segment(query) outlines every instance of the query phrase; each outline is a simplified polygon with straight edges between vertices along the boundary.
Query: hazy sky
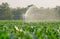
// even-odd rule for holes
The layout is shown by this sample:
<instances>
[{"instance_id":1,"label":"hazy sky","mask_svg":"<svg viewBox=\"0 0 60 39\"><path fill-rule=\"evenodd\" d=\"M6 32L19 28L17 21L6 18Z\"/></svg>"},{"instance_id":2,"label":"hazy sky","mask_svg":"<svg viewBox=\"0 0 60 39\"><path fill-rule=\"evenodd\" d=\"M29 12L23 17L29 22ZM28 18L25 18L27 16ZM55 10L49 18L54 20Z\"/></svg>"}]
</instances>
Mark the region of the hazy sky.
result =
<instances>
[{"instance_id":1,"label":"hazy sky","mask_svg":"<svg viewBox=\"0 0 60 39\"><path fill-rule=\"evenodd\" d=\"M37 6L38 7L43 7L41 6L46 7L50 7L51 8L56 6L56 5L60 6L60 0L0 0L0 4L3 2L8 2L8 5L9 3L11 7L26 7L28 5L33 4Z\"/></svg>"}]
</instances>

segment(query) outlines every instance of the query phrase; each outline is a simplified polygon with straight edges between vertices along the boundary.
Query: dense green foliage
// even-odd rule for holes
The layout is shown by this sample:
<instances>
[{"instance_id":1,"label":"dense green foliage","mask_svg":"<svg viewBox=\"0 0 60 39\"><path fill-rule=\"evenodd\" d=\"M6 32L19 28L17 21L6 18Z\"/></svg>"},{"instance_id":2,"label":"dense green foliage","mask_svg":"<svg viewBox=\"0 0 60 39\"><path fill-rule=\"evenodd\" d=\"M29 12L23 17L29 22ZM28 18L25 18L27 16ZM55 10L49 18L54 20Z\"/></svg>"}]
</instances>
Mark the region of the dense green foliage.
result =
<instances>
[{"instance_id":1,"label":"dense green foliage","mask_svg":"<svg viewBox=\"0 0 60 39\"><path fill-rule=\"evenodd\" d=\"M0 39L60 39L60 22L32 22L24 23L23 21L15 20L11 20L13 21L9 20L3 20L5 21L1 20L0 23Z\"/></svg>"}]
</instances>

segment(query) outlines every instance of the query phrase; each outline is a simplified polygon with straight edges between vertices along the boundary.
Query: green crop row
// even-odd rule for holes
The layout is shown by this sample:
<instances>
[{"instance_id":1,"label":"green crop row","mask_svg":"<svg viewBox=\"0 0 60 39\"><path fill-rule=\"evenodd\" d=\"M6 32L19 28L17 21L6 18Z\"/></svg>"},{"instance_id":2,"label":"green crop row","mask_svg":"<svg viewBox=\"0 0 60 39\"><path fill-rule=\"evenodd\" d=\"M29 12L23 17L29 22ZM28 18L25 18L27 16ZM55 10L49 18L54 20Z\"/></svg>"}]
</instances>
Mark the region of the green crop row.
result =
<instances>
[{"instance_id":1,"label":"green crop row","mask_svg":"<svg viewBox=\"0 0 60 39\"><path fill-rule=\"evenodd\" d=\"M9 21L7 20L3 21L2 19L0 22L0 39L60 39L60 22L26 22L15 20L11 21L10 19Z\"/></svg>"}]
</instances>

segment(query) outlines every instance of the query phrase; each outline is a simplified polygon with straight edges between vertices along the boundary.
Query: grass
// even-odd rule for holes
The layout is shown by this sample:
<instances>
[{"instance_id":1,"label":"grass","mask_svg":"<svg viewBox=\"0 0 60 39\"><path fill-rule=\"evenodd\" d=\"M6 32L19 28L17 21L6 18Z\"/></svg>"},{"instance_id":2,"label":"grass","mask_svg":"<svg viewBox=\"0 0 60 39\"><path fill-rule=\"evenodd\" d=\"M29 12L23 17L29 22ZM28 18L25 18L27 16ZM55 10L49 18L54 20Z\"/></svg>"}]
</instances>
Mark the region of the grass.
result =
<instances>
[{"instance_id":1,"label":"grass","mask_svg":"<svg viewBox=\"0 0 60 39\"><path fill-rule=\"evenodd\" d=\"M47 21L49 22L44 21L46 22L26 22L26 23L22 21L18 20L0 20L0 39L60 39L60 21L55 21L51 22Z\"/></svg>"}]
</instances>

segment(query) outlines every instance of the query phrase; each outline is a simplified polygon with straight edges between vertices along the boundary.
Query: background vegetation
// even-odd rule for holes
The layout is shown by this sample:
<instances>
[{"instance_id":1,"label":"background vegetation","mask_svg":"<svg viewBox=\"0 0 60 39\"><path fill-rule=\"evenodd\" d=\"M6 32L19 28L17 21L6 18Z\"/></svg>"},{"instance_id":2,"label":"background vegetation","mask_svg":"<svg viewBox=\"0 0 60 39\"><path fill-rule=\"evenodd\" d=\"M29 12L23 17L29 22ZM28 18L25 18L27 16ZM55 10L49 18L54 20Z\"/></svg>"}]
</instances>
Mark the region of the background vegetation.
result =
<instances>
[{"instance_id":1,"label":"background vegetation","mask_svg":"<svg viewBox=\"0 0 60 39\"><path fill-rule=\"evenodd\" d=\"M0 20L21 20L19 19L23 20L24 19L23 16L28 9L30 7L34 5L28 5L28 6L24 8L23 6L23 8L17 7L18 8L13 8L9 7L9 4L7 3L3 3L1 4L0 5ZM40 10L45 10L45 11L49 10L53 10L54 9L54 12L60 13L60 6L56 6L55 8L50 9L51 8L46 8L46 9L42 7L41 6Z\"/></svg>"}]
</instances>

